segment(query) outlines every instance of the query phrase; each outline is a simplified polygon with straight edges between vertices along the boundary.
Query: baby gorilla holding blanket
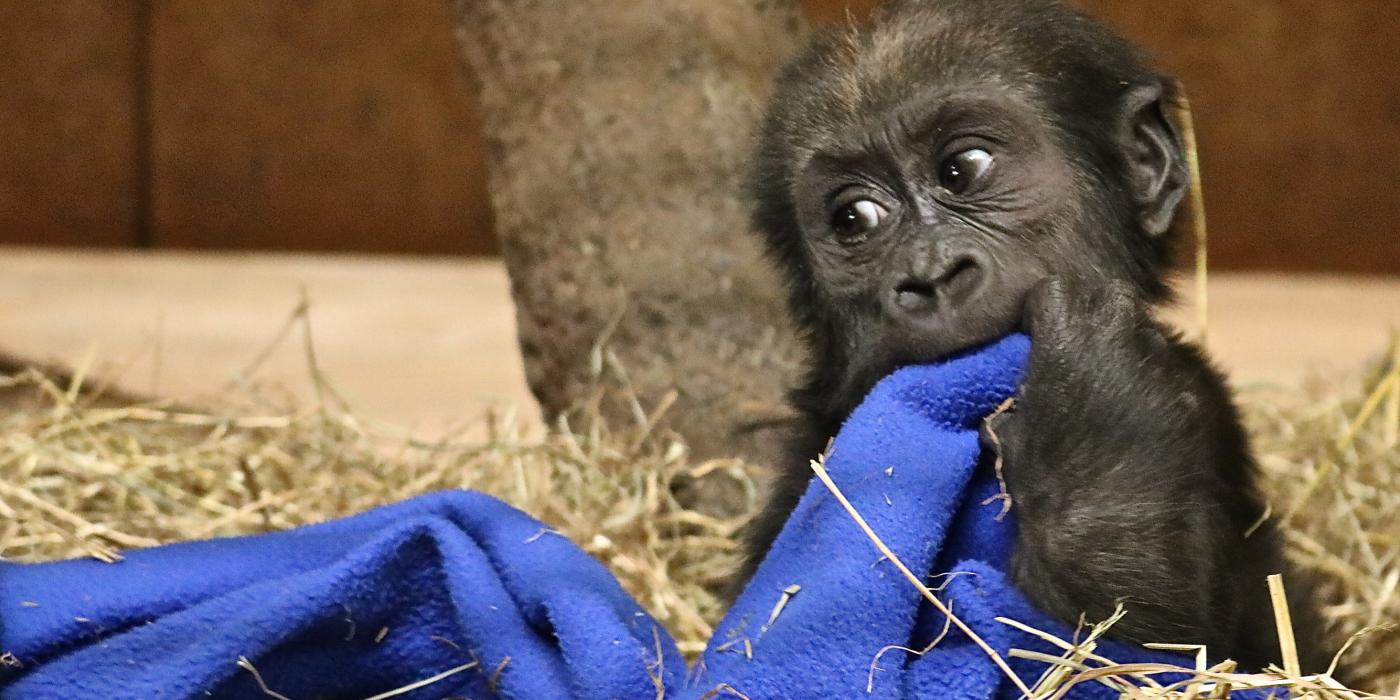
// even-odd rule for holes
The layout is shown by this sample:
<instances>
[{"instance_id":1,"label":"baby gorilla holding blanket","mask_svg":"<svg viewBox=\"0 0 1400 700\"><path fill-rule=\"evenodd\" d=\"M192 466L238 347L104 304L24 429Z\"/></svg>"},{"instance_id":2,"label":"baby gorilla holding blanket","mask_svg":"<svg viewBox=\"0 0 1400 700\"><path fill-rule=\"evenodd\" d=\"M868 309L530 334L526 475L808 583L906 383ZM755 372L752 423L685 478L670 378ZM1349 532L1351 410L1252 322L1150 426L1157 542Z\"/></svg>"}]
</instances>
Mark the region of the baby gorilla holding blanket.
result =
<instances>
[{"instance_id":1,"label":"baby gorilla holding blanket","mask_svg":"<svg viewBox=\"0 0 1400 700\"><path fill-rule=\"evenodd\" d=\"M1164 275L1173 251L1173 222L1190 180L1180 136L1167 113L1174 97L1171 80L1147 68L1138 50L1089 18L1052 0L893 0L879 10L871 24L824 35L781 74L763 130L752 183L758 227L789 282L791 309L809 341L810 372L792 398L801 425L768 507L751 530L751 570L774 539L811 478L809 464L876 381L898 367L931 361L1023 329L1033 338L1028 371L1012 411L992 423L1019 529L1010 566L1013 580L1036 605L1065 621L1104 619L1121 603L1128 613L1112 632L1123 641L1207 644L1213 653L1258 668L1279 658L1265 577L1284 570L1279 535L1266 519L1245 434L1225 382L1199 350L1151 319L1150 308L1170 300ZM1302 596L1292 603L1301 641L1315 643L1313 610ZM1303 649L1307 670L1321 670L1318 649Z\"/></svg>"}]
</instances>

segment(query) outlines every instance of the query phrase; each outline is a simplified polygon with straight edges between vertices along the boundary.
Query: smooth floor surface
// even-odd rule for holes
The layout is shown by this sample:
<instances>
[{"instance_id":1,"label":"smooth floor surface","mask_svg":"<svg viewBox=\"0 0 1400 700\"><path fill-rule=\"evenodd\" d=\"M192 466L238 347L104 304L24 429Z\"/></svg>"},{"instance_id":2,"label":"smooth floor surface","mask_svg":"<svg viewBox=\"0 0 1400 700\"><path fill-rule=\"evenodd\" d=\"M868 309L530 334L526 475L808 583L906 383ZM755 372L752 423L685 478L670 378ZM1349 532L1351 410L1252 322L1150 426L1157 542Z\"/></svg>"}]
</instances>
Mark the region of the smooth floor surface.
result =
<instances>
[{"instance_id":1,"label":"smooth floor surface","mask_svg":"<svg viewBox=\"0 0 1400 700\"><path fill-rule=\"evenodd\" d=\"M251 376L258 384L281 386L307 402L314 395L300 323L279 344L271 345L306 295L317 364L360 415L402 426L424 436L437 436L477 420L487 408L516 407L528 421L538 421L538 411L528 393L514 335L514 315L504 268L494 259L311 256L307 255L104 252L12 248L0 250L0 350L35 360L77 365L92 356L92 373L138 393L192 399L222 393L271 347ZM1384 351L1393 327L1400 326L1400 278L1384 278L1218 273L1211 276L1209 348L1237 384L1293 384L1307 377L1343 372ZM1183 284L1183 303L1167 316L1188 330L1195 325L1188 284Z\"/></svg>"}]
</instances>

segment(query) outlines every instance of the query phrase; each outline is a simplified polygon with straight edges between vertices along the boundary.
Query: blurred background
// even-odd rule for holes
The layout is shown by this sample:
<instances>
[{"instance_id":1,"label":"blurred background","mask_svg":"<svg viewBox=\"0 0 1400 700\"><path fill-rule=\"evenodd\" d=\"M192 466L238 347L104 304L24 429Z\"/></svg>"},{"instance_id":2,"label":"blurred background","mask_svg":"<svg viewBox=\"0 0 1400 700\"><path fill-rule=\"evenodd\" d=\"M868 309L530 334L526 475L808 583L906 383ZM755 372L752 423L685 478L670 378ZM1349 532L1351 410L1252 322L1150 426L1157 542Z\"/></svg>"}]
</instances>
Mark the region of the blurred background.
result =
<instances>
[{"instance_id":1,"label":"blurred background","mask_svg":"<svg viewBox=\"0 0 1400 700\"><path fill-rule=\"evenodd\" d=\"M0 351L79 366L93 357L126 384L157 394L208 390L245 369L306 292L314 301L324 370L343 379L345 392L376 415L415 424L487 405L534 407L521 368L507 278L498 260L486 163L491 157L448 0L0 0L0 247L0 324ZM1213 351L1243 380L1290 381L1322 363L1351 367L1383 346L1389 326L1400 322L1400 194L1400 15L1393 0L1223 0L1163 3L1157 0L1077 0L1141 45L1188 87L1197 121L1212 238ZM803 0L803 12L818 26L869 12L874 0ZM302 378L304 356L290 349L263 363L272 377Z\"/></svg>"},{"instance_id":2,"label":"blurred background","mask_svg":"<svg viewBox=\"0 0 1400 700\"><path fill-rule=\"evenodd\" d=\"M70 548L125 532L162 539L290 525L437 487L486 484L582 542L687 627L710 629L684 598L728 574L705 557L731 550L732 520L674 511L676 502L740 507L748 482L715 456L772 464L798 359L777 284L736 196L749 134L774 69L813 27L864 17L877 0L0 0L0 527L0 556L50 542ZM1209 323L1189 265L1175 281L1181 301L1164 318L1206 349L1239 391L1280 513L1298 511L1287 539L1335 593L1326 611L1352 629L1397 620L1400 453L1400 0L1070 0L1118 29L1184 83L1194 107L1210 230ZM149 402L212 415L187 449L171 425L90 406ZM1365 669L1400 657L1378 634L1347 660ZM38 362L64 385L38 398L34 387L9 379ZM290 430L229 428L227 414L270 417Z\"/></svg>"},{"instance_id":3,"label":"blurred background","mask_svg":"<svg viewBox=\"0 0 1400 700\"><path fill-rule=\"evenodd\" d=\"M0 9L0 243L133 248L234 249L488 255L495 251L479 121L446 0L223 0L2 0ZM1217 268L1400 273L1400 200L1393 177L1400 168L1400 13L1392 0L1224 0L1166 3L1149 0L1081 0L1081 4L1145 46L1188 86L1196 111ZM806 12L819 23L869 11L872 0L804 0Z\"/></svg>"}]
</instances>

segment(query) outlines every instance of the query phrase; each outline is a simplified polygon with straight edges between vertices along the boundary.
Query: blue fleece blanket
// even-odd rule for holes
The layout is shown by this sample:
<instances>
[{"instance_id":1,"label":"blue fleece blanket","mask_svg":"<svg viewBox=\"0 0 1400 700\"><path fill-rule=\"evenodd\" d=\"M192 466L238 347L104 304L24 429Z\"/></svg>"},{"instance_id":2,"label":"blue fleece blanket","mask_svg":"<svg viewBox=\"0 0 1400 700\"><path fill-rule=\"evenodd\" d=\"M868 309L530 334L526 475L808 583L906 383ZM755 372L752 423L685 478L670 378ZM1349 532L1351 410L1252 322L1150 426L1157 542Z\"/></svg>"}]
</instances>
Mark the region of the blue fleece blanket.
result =
<instances>
[{"instance_id":1,"label":"blue fleece blanket","mask_svg":"<svg viewBox=\"0 0 1400 700\"><path fill-rule=\"evenodd\" d=\"M430 679L438 680L396 698L724 698L1013 698L1019 695L983 652L955 630L923 656L886 647L922 648L945 628L944 621L877 551L821 484L814 481L746 591L720 626L701 662L688 670L668 633L641 609L601 565L545 525L486 495L462 492L431 495L342 520L265 536L188 543L131 552L117 565L80 560L38 565L0 564L0 650L13 655L0 669L0 697L78 700L86 698L367 698ZM1015 524L994 520L1001 507L982 503L998 491L994 477L978 466L978 425L1017 385L1029 346L1025 337L1016 336L942 364L903 369L882 382L842 428L827 464L831 476L901 559L916 572L956 574L935 581L956 613L1004 655L1013 647L1056 653L1044 643L993 620L999 614L1066 635L1070 633L1030 607L1003 575ZM1032 684L1046 667L1029 661L1012 661L1022 678ZM1117 697L1104 686L1084 684L1071 697ZM1146 652L1109 646L1104 652L1123 660L1148 658Z\"/></svg>"}]
</instances>

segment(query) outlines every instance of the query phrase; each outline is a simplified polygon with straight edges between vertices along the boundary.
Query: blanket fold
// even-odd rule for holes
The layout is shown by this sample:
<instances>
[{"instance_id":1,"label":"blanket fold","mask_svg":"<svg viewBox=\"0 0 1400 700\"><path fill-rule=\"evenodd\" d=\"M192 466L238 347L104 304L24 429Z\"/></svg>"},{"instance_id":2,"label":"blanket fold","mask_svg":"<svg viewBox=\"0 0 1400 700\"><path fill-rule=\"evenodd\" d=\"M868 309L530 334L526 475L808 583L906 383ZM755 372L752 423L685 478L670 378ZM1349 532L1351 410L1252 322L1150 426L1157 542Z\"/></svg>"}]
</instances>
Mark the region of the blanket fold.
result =
<instances>
[{"instance_id":1,"label":"blanket fold","mask_svg":"<svg viewBox=\"0 0 1400 700\"><path fill-rule=\"evenodd\" d=\"M396 698L637 699L921 698L982 700L1019 697L1015 687L971 640L953 629L880 554L823 485L814 480L752 581L721 624L700 661L688 671L670 636L629 597L603 566L545 525L489 496L463 492L430 495L342 520L263 536L188 543L130 552L119 565L74 561L35 565L0 563L0 651L12 653L19 665L0 666L0 696L7 698L268 698L265 687L292 700L370 698L437 675L441 680ZM1003 615L1068 638L1073 633L1030 607L1004 574L1015 531L1014 517L999 521L1000 503L983 503L1000 491L978 444L979 422L1018 387L1030 341L1017 335L945 362L903 369L881 382L843 427L825 464L833 479L901 560L928 582L965 622L1004 656L1014 647L1058 654L1049 644L994 620ZM1109 643L1098 651L1119 660L1177 659ZM1042 663L1014 660L1017 673L1030 686L1047 667ZM1072 698L1118 697L1110 688L1090 683L1076 687Z\"/></svg>"},{"instance_id":2,"label":"blanket fold","mask_svg":"<svg viewBox=\"0 0 1400 700\"><path fill-rule=\"evenodd\" d=\"M267 698L254 674L236 663L245 657L270 689L289 698L365 698L471 665L428 688L398 697L627 698L655 697L657 685L680 687L685 665L669 636L623 590L603 566L539 522L493 498L477 493L455 492L430 495L338 521L263 536L195 542L130 552L118 565L82 560L39 565L0 564L0 646L21 664L1 670L5 698Z\"/></svg>"}]
</instances>

